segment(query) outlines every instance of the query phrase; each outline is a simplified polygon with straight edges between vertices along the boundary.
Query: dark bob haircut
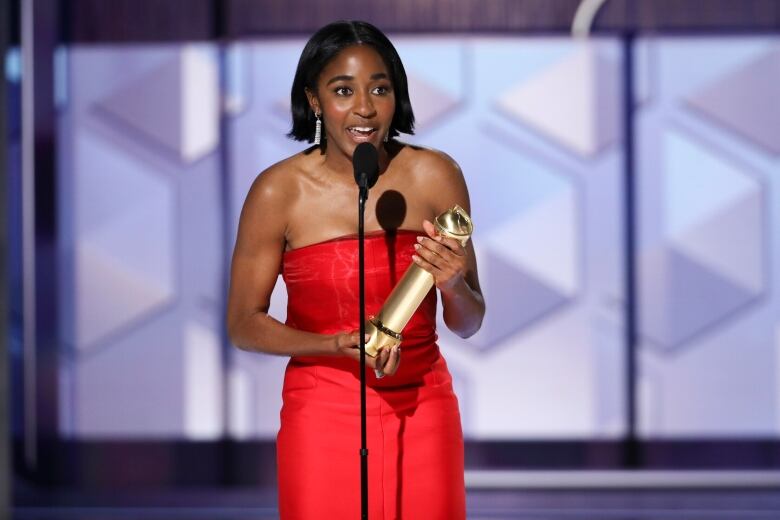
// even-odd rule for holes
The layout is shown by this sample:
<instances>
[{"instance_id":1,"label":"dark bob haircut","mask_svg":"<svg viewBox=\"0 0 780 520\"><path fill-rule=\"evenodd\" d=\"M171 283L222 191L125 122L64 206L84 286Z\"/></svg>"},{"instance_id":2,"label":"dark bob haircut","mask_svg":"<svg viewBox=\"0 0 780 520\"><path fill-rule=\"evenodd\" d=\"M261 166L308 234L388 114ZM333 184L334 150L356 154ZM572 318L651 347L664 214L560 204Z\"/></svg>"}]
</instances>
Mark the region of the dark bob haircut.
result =
<instances>
[{"instance_id":1,"label":"dark bob haircut","mask_svg":"<svg viewBox=\"0 0 780 520\"><path fill-rule=\"evenodd\" d=\"M358 21L338 21L319 29L308 41L300 57L291 90L292 128L288 135L295 140L313 142L315 127L315 117L309 105L305 92L306 87L315 93L317 80L325 65L342 50L353 45L370 45L378 52L388 69L395 94L396 107L388 137L396 137L400 132L413 135L414 117L408 91L407 77L399 55L389 39L376 27L366 22Z\"/></svg>"}]
</instances>

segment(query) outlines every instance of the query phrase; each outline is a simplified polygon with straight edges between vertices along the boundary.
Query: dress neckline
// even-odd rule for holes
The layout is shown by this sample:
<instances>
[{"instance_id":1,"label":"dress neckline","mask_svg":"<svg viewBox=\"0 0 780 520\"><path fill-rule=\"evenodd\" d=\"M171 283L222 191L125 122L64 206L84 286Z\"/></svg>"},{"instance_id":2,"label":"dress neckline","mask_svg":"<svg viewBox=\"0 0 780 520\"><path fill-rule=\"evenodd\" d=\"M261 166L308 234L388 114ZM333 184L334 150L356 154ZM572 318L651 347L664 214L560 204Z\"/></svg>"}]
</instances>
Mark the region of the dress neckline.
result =
<instances>
[{"instance_id":1,"label":"dress neckline","mask_svg":"<svg viewBox=\"0 0 780 520\"><path fill-rule=\"evenodd\" d=\"M284 255L291 254L300 251L336 242L351 240L357 240L358 236L357 233L341 235L309 244L292 249L284 251ZM384 237L390 233L398 235L419 235L426 236L425 230L399 229L389 232L383 229L369 232L365 234L365 239L372 239L382 237Z\"/></svg>"}]
</instances>

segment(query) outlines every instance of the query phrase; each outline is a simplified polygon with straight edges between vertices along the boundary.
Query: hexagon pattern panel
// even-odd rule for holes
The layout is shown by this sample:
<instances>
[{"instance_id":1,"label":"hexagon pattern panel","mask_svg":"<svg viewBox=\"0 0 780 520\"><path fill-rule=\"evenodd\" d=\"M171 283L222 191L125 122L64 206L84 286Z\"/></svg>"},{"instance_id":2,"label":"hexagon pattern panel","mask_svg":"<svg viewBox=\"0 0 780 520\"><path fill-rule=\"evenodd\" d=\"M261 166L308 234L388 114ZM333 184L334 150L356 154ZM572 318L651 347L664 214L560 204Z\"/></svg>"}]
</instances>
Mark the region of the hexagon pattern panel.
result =
<instances>
[{"instance_id":1,"label":"hexagon pattern panel","mask_svg":"<svg viewBox=\"0 0 780 520\"><path fill-rule=\"evenodd\" d=\"M59 107L62 150L59 188L64 325L60 385L62 435L80 438L136 437L270 439L276 436L285 359L237 351L225 343L222 323L227 263L244 195L259 171L304 147L289 139L289 88L304 40L276 39L232 44L221 55L209 45L70 48L66 54L67 89ZM622 54L618 41L577 42L554 38L394 37L406 68L418 124L410 142L447 151L461 166L469 184L481 281L489 309L481 332L464 341L440 325L440 345L456 381L466 435L472 439L618 438L625 432L623 234ZM778 274L779 184L778 103L772 103L780 69L777 39L640 40L636 46L639 278L641 427L644 436L777 433ZM286 295L280 281L272 298L271 315L285 319ZM226 143L219 142L220 106L226 119ZM219 86L220 59L225 59L222 92Z\"/></svg>"},{"instance_id":2,"label":"hexagon pattern panel","mask_svg":"<svg viewBox=\"0 0 780 520\"><path fill-rule=\"evenodd\" d=\"M216 439L224 431L222 326L225 256L225 228L218 155L218 64L214 48L204 45L89 48L71 48L67 54L67 95L60 108L61 161L59 190L64 344L60 373L60 422L63 435L84 438L124 437Z\"/></svg>"},{"instance_id":3,"label":"hexagon pattern panel","mask_svg":"<svg viewBox=\"0 0 780 520\"><path fill-rule=\"evenodd\" d=\"M780 225L780 107L776 94L780 78L780 43L779 38L681 39L639 41L636 74L645 80L638 113L639 257L640 371L640 432L647 438L671 436L776 436L778 421L775 333L780 315L777 270L779 254L777 236Z\"/></svg>"}]
</instances>

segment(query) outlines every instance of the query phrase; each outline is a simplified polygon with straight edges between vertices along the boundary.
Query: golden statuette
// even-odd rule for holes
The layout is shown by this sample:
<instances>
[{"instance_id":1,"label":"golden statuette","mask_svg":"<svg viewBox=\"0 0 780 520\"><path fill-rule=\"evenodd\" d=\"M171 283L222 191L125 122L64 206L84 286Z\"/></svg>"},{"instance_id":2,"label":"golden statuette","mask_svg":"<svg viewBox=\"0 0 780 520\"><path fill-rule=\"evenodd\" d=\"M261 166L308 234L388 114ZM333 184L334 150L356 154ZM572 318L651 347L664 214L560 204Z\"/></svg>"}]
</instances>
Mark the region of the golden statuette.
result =
<instances>
[{"instance_id":1,"label":"golden statuette","mask_svg":"<svg viewBox=\"0 0 780 520\"><path fill-rule=\"evenodd\" d=\"M390 348L402 342L401 332L430 290L434 285L434 277L416 264L412 263L385 302L378 315L369 319L366 325L366 333L371 335L365 347L367 355L375 357L382 348ZM473 231L473 225L470 217L462 208L456 205L435 218L434 225L440 235L458 240L465 246Z\"/></svg>"}]
</instances>

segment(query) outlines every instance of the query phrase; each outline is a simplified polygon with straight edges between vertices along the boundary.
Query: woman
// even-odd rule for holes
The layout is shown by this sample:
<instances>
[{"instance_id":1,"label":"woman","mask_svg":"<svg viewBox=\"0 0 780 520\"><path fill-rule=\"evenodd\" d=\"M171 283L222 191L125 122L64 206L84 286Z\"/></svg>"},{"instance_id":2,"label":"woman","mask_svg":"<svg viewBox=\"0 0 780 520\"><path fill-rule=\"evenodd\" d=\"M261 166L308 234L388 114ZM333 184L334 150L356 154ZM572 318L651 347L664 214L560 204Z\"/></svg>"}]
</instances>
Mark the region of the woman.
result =
<instances>
[{"instance_id":1,"label":"woman","mask_svg":"<svg viewBox=\"0 0 780 520\"><path fill-rule=\"evenodd\" d=\"M432 274L441 297L446 326L464 338L478 331L484 312L473 248L437 235L431 221L437 215L456 204L470 211L466 186L460 169L446 154L405 144L395 139L399 132L412 134L414 120L403 66L394 47L378 29L364 22L337 22L318 30L303 49L291 91L294 139L316 143L312 147L274 165L256 177L242 211L233 258L227 320L231 342L245 350L290 356L284 382L280 432L277 441L280 516L284 519L355 519L360 512L358 319L357 270L357 188L352 174L352 154L358 143L369 142L379 150L380 175L366 205L366 314L376 314L411 261ZM458 408L449 373L437 346L435 328L436 291L432 289L403 332L403 350L383 351L368 360L368 382L369 516L373 518L465 519L462 435ZM267 314L270 296L280 271L288 290L288 316L284 325Z\"/></svg>"}]
</instances>

